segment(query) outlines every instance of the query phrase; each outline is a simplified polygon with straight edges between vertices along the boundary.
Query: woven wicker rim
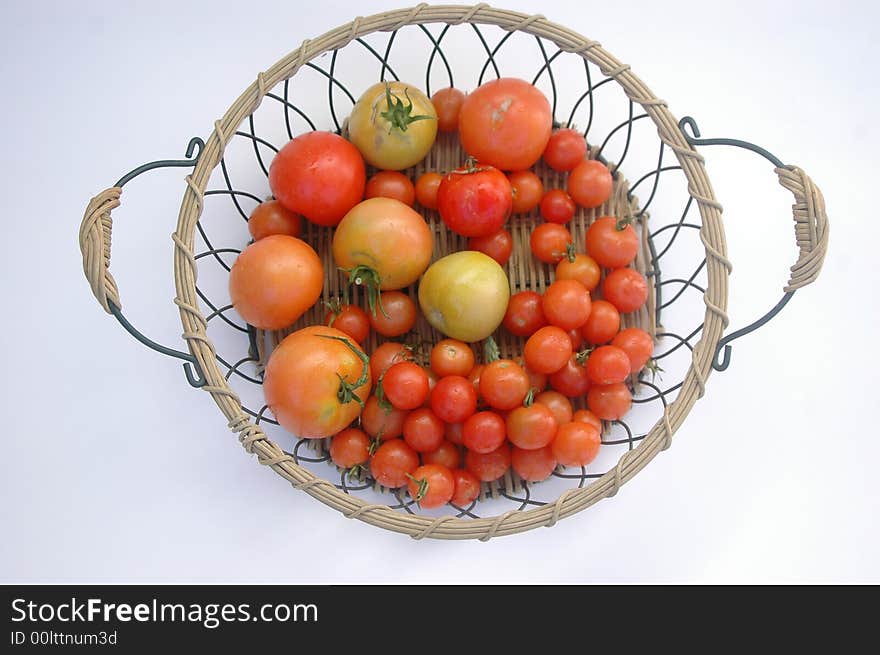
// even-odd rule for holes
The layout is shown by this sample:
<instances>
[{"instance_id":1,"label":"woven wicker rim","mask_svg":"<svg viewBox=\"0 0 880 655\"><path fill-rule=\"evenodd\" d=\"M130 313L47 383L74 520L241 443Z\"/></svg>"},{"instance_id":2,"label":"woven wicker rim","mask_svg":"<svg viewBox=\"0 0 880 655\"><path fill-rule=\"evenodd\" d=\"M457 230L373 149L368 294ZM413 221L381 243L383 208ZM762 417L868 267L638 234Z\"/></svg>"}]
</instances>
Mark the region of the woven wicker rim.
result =
<instances>
[{"instance_id":1,"label":"woven wicker rim","mask_svg":"<svg viewBox=\"0 0 880 655\"><path fill-rule=\"evenodd\" d=\"M184 335L208 382L203 388L213 397L248 452L256 453L260 463L268 466L298 488L347 516L415 538L483 539L549 526L611 495L669 446L674 434L705 389L717 343L728 323L726 311L730 268L721 218L721 206L716 200L701 156L691 147L665 102L657 98L640 79L597 43L542 17L484 6L420 6L358 18L300 46L257 77L215 125L192 174L188 176L176 231L172 236L175 244L174 267L177 298ZM303 65L325 52L343 47L358 37L379 31L392 31L413 23L461 23L491 24L509 31L517 30L549 40L565 52L576 53L598 66L604 75L614 78L632 101L641 105L657 126L660 139L673 150L688 181L688 192L698 204L702 222L700 237L706 251L708 284L704 297L706 312L702 337L693 349L692 360L676 399L665 407L663 415L636 448L625 453L614 467L588 487L566 490L554 503L528 510L512 510L491 518L465 519L448 516L436 518L401 513L379 504L371 504L345 493L301 466L274 444L242 409L241 403L219 368L196 293L197 268L193 252L195 226L202 212L204 191L214 168L219 164L228 141L240 123L255 111L270 88L295 74Z\"/></svg>"}]
</instances>

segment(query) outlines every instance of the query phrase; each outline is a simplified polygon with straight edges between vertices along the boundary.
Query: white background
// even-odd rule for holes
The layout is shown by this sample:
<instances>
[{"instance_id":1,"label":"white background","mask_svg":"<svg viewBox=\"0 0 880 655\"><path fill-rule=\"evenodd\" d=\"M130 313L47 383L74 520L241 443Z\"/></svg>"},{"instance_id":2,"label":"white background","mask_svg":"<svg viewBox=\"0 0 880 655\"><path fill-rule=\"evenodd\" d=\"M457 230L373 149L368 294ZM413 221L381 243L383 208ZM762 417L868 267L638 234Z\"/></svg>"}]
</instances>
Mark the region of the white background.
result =
<instances>
[{"instance_id":1,"label":"white background","mask_svg":"<svg viewBox=\"0 0 880 655\"><path fill-rule=\"evenodd\" d=\"M286 484L245 455L209 396L188 387L177 364L140 347L98 308L82 275L76 234L87 200L139 162L180 155L190 135L204 135L258 72L307 39L354 18L350 2L214 2L75 2L4 3L0 20L0 77L4 89L2 174L5 241L3 252L2 407L0 582L48 582L785 582L880 581L877 466L880 451L875 392L878 322L877 101L876 5L865 2L576 2L504 0L507 7L544 15L600 42L635 71L679 115L696 115L705 135L734 136L754 141L807 170L824 191L832 227L829 257L818 283L801 291L771 325L736 344L731 368L712 376L707 395L689 415L672 445L616 496L552 528L483 543L418 542L344 518ZM729 307L734 329L775 303L795 255L787 197L764 163L749 154L706 150L715 192L723 204L733 272ZM182 189L178 172L162 172L138 185L115 216L113 271L131 321L162 343L180 344L169 241ZM362 0L356 10L363 15L402 5Z\"/></svg>"}]
</instances>

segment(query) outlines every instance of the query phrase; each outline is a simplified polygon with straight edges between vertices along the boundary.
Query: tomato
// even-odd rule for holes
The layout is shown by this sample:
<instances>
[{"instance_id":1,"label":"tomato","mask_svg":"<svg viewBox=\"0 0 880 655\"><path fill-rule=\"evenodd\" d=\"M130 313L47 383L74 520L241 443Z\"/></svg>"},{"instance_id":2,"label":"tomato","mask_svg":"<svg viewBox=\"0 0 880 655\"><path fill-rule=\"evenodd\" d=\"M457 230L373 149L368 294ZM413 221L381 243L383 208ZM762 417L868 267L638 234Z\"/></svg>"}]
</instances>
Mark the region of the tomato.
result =
<instances>
[{"instance_id":1,"label":"tomato","mask_svg":"<svg viewBox=\"0 0 880 655\"><path fill-rule=\"evenodd\" d=\"M559 172L571 171L587 157L587 146L584 136L574 129L569 128L557 129L552 133L543 154L544 161L551 168Z\"/></svg>"},{"instance_id":2,"label":"tomato","mask_svg":"<svg viewBox=\"0 0 880 655\"><path fill-rule=\"evenodd\" d=\"M575 328L567 331L567 334L572 344L572 348L575 353L580 350L583 343L583 337L579 328Z\"/></svg>"},{"instance_id":3,"label":"tomato","mask_svg":"<svg viewBox=\"0 0 880 655\"><path fill-rule=\"evenodd\" d=\"M523 449L534 449L541 448L549 444L554 438L558 425L553 413L548 406L535 402L527 406L520 406L509 413L506 420L507 437L513 445Z\"/></svg>"},{"instance_id":4,"label":"tomato","mask_svg":"<svg viewBox=\"0 0 880 655\"><path fill-rule=\"evenodd\" d=\"M480 384L482 373L486 365L480 364L476 364L468 376L468 380L471 382L474 387L479 399L481 398L480 391Z\"/></svg>"},{"instance_id":5,"label":"tomato","mask_svg":"<svg viewBox=\"0 0 880 655\"><path fill-rule=\"evenodd\" d=\"M515 471L524 481L537 482L547 479L556 468L557 462L550 446L545 446L541 448L528 450L515 447L512 450L511 463Z\"/></svg>"},{"instance_id":6,"label":"tomato","mask_svg":"<svg viewBox=\"0 0 880 655\"><path fill-rule=\"evenodd\" d=\"M532 370L546 374L551 374L563 367L572 355L573 350L571 341L563 328L555 326L545 326L536 331L525 343L523 354L526 365Z\"/></svg>"},{"instance_id":7,"label":"tomato","mask_svg":"<svg viewBox=\"0 0 880 655\"><path fill-rule=\"evenodd\" d=\"M494 411L480 411L471 416L462 424L462 443L471 451L484 454L492 452L501 446L506 438L505 420Z\"/></svg>"},{"instance_id":8,"label":"tomato","mask_svg":"<svg viewBox=\"0 0 880 655\"><path fill-rule=\"evenodd\" d=\"M375 314L368 314L369 323L377 333L387 337L401 336L413 328L417 318L417 309L414 301L406 294L400 291L385 291L380 294L378 307Z\"/></svg>"},{"instance_id":9,"label":"tomato","mask_svg":"<svg viewBox=\"0 0 880 655\"><path fill-rule=\"evenodd\" d=\"M366 401L360 417L361 427L367 435L379 440L386 440L403 436L403 424L407 415L406 411L395 408L389 404L381 403L376 395L371 395Z\"/></svg>"},{"instance_id":10,"label":"tomato","mask_svg":"<svg viewBox=\"0 0 880 655\"><path fill-rule=\"evenodd\" d=\"M544 405L551 411L559 426L572 421L573 409L571 402L567 397L557 391L548 390L538 394L534 397L534 402Z\"/></svg>"},{"instance_id":11,"label":"tomato","mask_svg":"<svg viewBox=\"0 0 880 655\"><path fill-rule=\"evenodd\" d=\"M619 225L617 218L605 216L597 219L590 225L586 233L585 243L587 252L603 267L612 269L628 266L635 258L639 249L639 238L634 228L629 224Z\"/></svg>"},{"instance_id":12,"label":"tomato","mask_svg":"<svg viewBox=\"0 0 880 655\"><path fill-rule=\"evenodd\" d=\"M433 234L421 215L400 201L388 198L371 198L360 203L347 213L337 227L332 240L332 251L336 265L347 272L351 282L365 286L372 314L378 290L394 290L403 288L415 282L428 266L433 252Z\"/></svg>"},{"instance_id":13,"label":"tomato","mask_svg":"<svg viewBox=\"0 0 880 655\"><path fill-rule=\"evenodd\" d=\"M591 352L587 361L586 366L592 385L606 385L625 381L630 372L630 363L629 358L623 350L612 345L605 345L597 348Z\"/></svg>"},{"instance_id":14,"label":"tomato","mask_svg":"<svg viewBox=\"0 0 880 655\"><path fill-rule=\"evenodd\" d=\"M467 470L463 469L456 469L452 471L455 484L453 496L450 502L455 506L461 508L467 507L477 499L480 493L480 481L474 474Z\"/></svg>"},{"instance_id":15,"label":"tomato","mask_svg":"<svg viewBox=\"0 0 880 655\"><path fill-rule=\"evenodd\" d=\"M528 170L509 172L508 177L510 182L513 198L512 213L519 214L529 213L539 205L544 194L544 188L542 180L533 172Z\"/></svg>"},{"instance_id":16,"label":"tomato","mask_svg":"<svg viewBox=\"0 0 880 655\"><path fill-rule=\"evenodd\" d=\"M576 211L576 206L570 195L565 191L561 189L550 189L544 195L540 204L540 212L543 219L550 223L566 224L573 218Z\"/></svg>"},{"instance_id":17,"label":"tomato","mask_svg":"<svg viewBox=\"0 0 880 655\"><path fill-rule=\"evenodd\" d=\"M323 285L323 267L317 254L309 245L297 238L285 235L272 235L256 241L245 248L233 264L229 277L229 293L234 308L246 322L258 328L269 330L277 330L291 325L319 299Z\"/></svg>"},{"instance_id":18,"label":"tomato","mask_svg":"<svg viewBox=\"0 0 880 655\"><path fill-rule=\"evenodd\" d=\"M495 331L504 317L510 295L508 279L504 271L497 262L483 253L472 251L460 251L446 256L433 263L424 274L419 284L418 293L420 307L428 323L448 337L470 343L484 339Z\"/></svg>"},{"instance_id":19,"label":"tomato","mask_svg":"<svg viewBox=\"0 0 880 655\"><path fill-rule=\"evenodd\" d=\"M395 199L411 207L415 200L415 188L409 177L397 171L379 171L367 181L365 189L365 198L382 197Z\"/></svg>"},{"instance_id":20,"label":"tomato","mask_svg":"<svg viewBox=\"0 0 880 655\"><path fill-rule=\"evenodd\" d=\"M602 422L594 413L586 409L580 409L575 411L572 420L574 421L586 423L593 426L601 433L602 429Z\"/></svg>"},{"instance_id":21,"label":"tomato","mask_svg":"<svg viewBox=\"0 0 880 655\"><path fill-rule=\"evenodd\" d=\"M634 327L622 330L614 337L611 343L625 352L629 359L630 363L630 374L635 375L644 368L653 353L654 347L654 343L652 337L645 331L639 328Z\"/></svg>"},{"instance_id":22,"label":"tomato","mask_svg":"<svg viewBox=\"0 0 880 655\"><path fill-rule=\"evenodd\" d=\"M500 230L511 213L512 207L512 190L507 177L499 169L485 165L475 165L456 169L445 175L439 186L437 196L438 210L443 221L453 232L466 237L478 237L487 236Z\"/></svg>"},{"instance_id":23,"label":"tomato","mask_svg":"<svg viewBox=\"0 0 880 655\"><path fill-rule=\"evenodd\" d=\"M449 468L433 464L427 464L419 467L412 473L408 483L408 490L411 497L424 509L431 509L439 507L449 502L452 498L455 486L455 480Z\"/></svg>"},{"instance_id":24,"label":"tomato","mask_svg":"<svg viewBox=\"0 0 880 655\"><path fill-rule=\"evenodd\" d=\"M362 309L355 305L348 304L340 306L336 305L325 315L324 324L337 329L351 336L357 344L362 344L368 338L370 327L370 320L368 314Z\"/></svg>"},{"instance_id":25,"label":"tomato","mask_svg":"<svg viewBox=\"0 0 880 655\"><path fill-rule=\"evenodd\" d=\"M434 106L426 95L413 85L398 81L377 83L367 89L355 104L349 117L348 128L348 137L361 153L366 161L377 168L391 170L400 170L413 166L422 160L434 144L438 127L437 115Z\"/></svg>"},{"instance_id":26,"label":"tomato","mask_svg":"<svg viewBox=\"0 0 880 655\"><path fill-rule=\"evenodd\" d=\"M282 427L295 435L305 438L323 438L339 432L357 418L364 402L369 396L371 381L368 358L346 333L324 326L310 326L288 335L273 351L266 366L263 387L267 404Z\"/></svg>"},{"instance_id":27,"label":"tomato","mask_svg":"<svg viewBox=\"0 0 880 655\"><path fill-rule=\"evenodd\" d=\"M505 441L500 447L489 453L478 453L468 450L465 454L465 468L478 478L480 481L489 482L500 478L510 469L511 453L510 445Z\"/></svg>"},{"instance_id":28,"label":"tomato","mask_svg":"<svg viewBox=\"0 0 880 655\"><path fill-rule=\"evenodd\" d=\"M486 236L478 237L469 237L467 246L468 250L478 251L487 255L503 266L508 262L513 250L513 240L511 234L507 230L502 228L496 232Z\"/></svg>"},{"instance_id":29,"label":"tomato","mask_svg":"<svg viewBox=\"0 0 880 655\"><path fill-rule=\"evenodd\" d=\"M576 280L568 279L554 281L545 291L542 298L542 307L545 315L550 324L555 325L567 330L581 327L588 320L591 310L591 301L590 294L582 284Z\"/></svg>"},{"instance_id":30,"label":"tomato","mask_svg":"<svg viewBox=\"0 0 880 655\"><path fill-rule=\"evenodd\" d=\"M393 439L384 442L376 451L370 461L370 469L372 477L381 485L390 489L406 486L409 480L406 474L412 474L419 466L418 454L401 439Z\"/></svg>"},{"instance_id":31,"label":"tomato","mask_svg":"<svg viewBox=\"0 0 880 655\"><path fill-rule=\"evenodd\" d=\"M403 426L403 437L406 443L417 452L431 452L437 449L443 443L445 428L443 421L427 408L419 408L412 411L406 416Z\"/></svg>"},{"instance_id":32,"label":"tomato","mask_svg":"<svg viewBox=\"0 0 880 655\"><path fill-rule=\"evenodd\" d=\"M590 316L581 328L581 334L590 344L597 345L607 343L616 335L620 327L620 314L615 306L605 300L594 300L592 304Z\"/></svg>"},{"instance_id":33,"label":"tomato","mask_svg":"<svg viewBox=\"0 0 880 655\"><path fill-rule=\"evenodd\" d=\"M428 374L422 367L412 361L404 361L392 365L385 372L381 380L382 389L387 399L394 407L404 410L411 410L419 407L425 402L430 390Z\"/></svg>"},{"instance_id":34,"label":"tomato","mask_svg":"<svg viewBox=\"0 0 880 655\"><path fill-rule=\"evenodd\" d=\"M437 172L426 172L420 176L416 182L415 189L416 198L420 205L428 209L437 210L437 195L440 183L444 177Z\"/></svg>"},{"instance_id":35,"label":"tomato","mask_svg":"<svg viewBox=\"0 0 880 655\"><path fill-rule=\"evenodd\" d=\"M465 93L460 90L453 87L448 87L436 91L431 97L431 101L434 106L437 115L438 129L443 132L453 132L457 131L460 110L465 98Z\"/></svg>"},{"instance_id":36,"label":"tomato","mask_svg":"<svg viewBox=\"0 0 880 655\"><path fill-rule=\"evenodd\" d=\"M529 389L529 378L523 368L510 359L500 359L485 365L480 376L479 391L484 401L493 408L503 410L509 410L521 405Z\"/></svg>"},{"instance_id":37,"label":"tomato","mask_svg":"<svg viewBox=\"0 0 880 655\"><path fill-rule=\"evenodd\" d=\"M436 464L452 469L459 467L461 462L461 455L458 446L448 440L444 439L440 445L436 450L422 453L422 464Z\"/></svg>"},{"instance_id":38,"label":"tomato","mask_svg":"<svg viewBox=\"0 0 880 655\"><path fill-rule=\"evenodd\" d=\"M568 192L577 204L587 209L597 208L610 198L613 185L613 178L607 167L599 161L587 159L578 164L569 174L567 185Z\"/></svg>"},{"instance_id":39,"label":"tomato","mask_svg":"<svg viewBox=\"0 0 880 655\"><path fill-rule=\"evenodd\" d=\"M552 453L558 463L564 466L584 466L592 462L598 454L601 443L600 431L594 426L583 422L569 422L560 425L555 438L551 446Z\"/></svg>"},{"instance_id":40,"label":"tomato","mask_svg":"<svg viewBox=\"0 0 880 655\"><path fill-rule=\"evenodd\" d=\"M433 346L430 355L430 363L432 370L441 377L453 375L462 376L467 376L473 368L475 361L474 352L468 344L454 339L443 339Z\"/></svg>"},{"instance_id":41,"label":"tomato","mask_svg":"<svg viewBox=\"0 0 880 655\"><path fill-rule=\"evenodd\" d=\"M300 237L302 230L301 217L297 214L284 207L278 200L269 200L258 205L251 214L248 221L248 230L255 241L274 234L284 234L295 237Z\"/></svg>"},{"instance_id":42,"label":"tomato","mask_svg":"<svg viewBox=\"0 0 880 655\"><path fill-rule=\"evenodd\" d=\"M334 464L342 468L349 468L366 462L369 458L370 439L362 430L355 428L346 428L332 437L330 448L330 456Z\"/></svg>"},{"instance_id":43,"label":"tomato","mask_svg":"<svg viewBox=\"0 0 880 655\"><path fill-rule=\"evenodd\" d=\"M574 279L582 283L587 290L592 292L599 284L601 272L599 265L593 258L585 254L578 253L562 258L557 265L556 272L556 279Z\"/></svg>"},{"instance_id":44,"label":"tomato","mask_svg":"<svg viewBox=\"0 0 880 655\"><path fill-rule=\"evenodd\" d=\"M465 98L459 117L459 132L463 149L479 161L495 166L503 170L526 170L537 162L544 150L550 137L553 119L550 103L541 91L524 80L513 78L501 78L483 84Z\"/></svg>"},{"instance_id":45,"label":"tomato","mask_svg":"<svg viewBox=\"0 0 880 655\"><path fill-rule=\"evenodd\" d=\"M428 395L424 401L421 406L425 408L431 408L431 395L439 380L439 379L435 372L428 368L424 369L428 378L429 387L429 391Z\"/></svg>"},{"instance_id":46,"label":"tomato","mask_svg":"<svg viewBox=\"0 0 880 655\"><path fill-rule=\"evenodd\" d=\"M366 171L363 159L357 149L342 137L328 132L314 131L299 135L282 147L270 164L268 182L274 197L288 210L303 215L316 224L328 226L336 226L346 213L362 200L366 181Z\"/></svg>"},{"instance_id":47,"label":"tomato","mask_svg":"<svg viewBox=\"0 0 880 655\"><path fill-rule=\"evenodd\" d=\"M590 410L600 419L609 421L618 420L629 411L632 403L631 393L626 385L621 382L607 385L594 386L590 388L587 398L587 404Z\"/></svg>"},{"instance_id":48,"label":"tomato","mask_svg":"<svg viewBox=\"0 0 880 655\"><path fill-rule=\"evenodd\" d=\"M523 367L529 379L529 388L536 393L544 390L547 385L547 376L546 374L535 371L524 365L524 361L518 358L517 363Z\"/></svg>"},{"instance_id":49,"label":"tomato","mask_svg":"<svg viewBox=\"0 0 880 655\"><path fill-rule=\"evenodd\" d=\"M564 226L552 223L542 223L533 229L530 239L530 248L532 252L539 261L550 264L556 264L565 257L572 242L571 234Z\"/></svg>"},{"instance_id":50,"label":"tomato","mask_svg":"<svg viewBox=\"0 0 880 655\"><path fill-rule=\"evenodd\" d=\"M477 403L477 394L471 382L465 377L457 375L450 375L439 380L431 392L430 397L431 408L438 417L448 423L461 423L476 411Z\"/></svg>"},{"instance_id":51,"label":"tomato","mask_svg":"<svg viewBox=\"0 0 880 655\"><path fill-rule=\"evenodd\" d=\"M571 398L579 397L585 394L590 388L590 378L585 366L579 362L577 355L572 355L564 366L549 376L549 382L552 388Z\"/></svg>"},{"instance_id":52,"label":"tomato","mask_svg":"<svg viewBox=\"0 0 880 655\"><path fill-rule=\"evenodd\" d=\"M374 380L378 380L387 369L393 364L402 361L411 361L413 358L412 349L404 344L388 341L378 346L371 355L370 362L371 375Z\"/></svg>"},{"instance_id":53,"label":"tomato","mask_svg":"<svg viewBox=\"0 0 880 655\"><path fill-rule=\"evenodd\" d=\"M621 268L610 272L604 280L602 289L604 298L613 304L621 314L636 311L644 305L648 296L648 284L644 276L636 270L628 268Z\"/></svg>"},{"instance_id":54,"label":"tomato","mask_svg":"<svg viewBox=\"0 0 880 655\"><path fill-rule=\"evenodd\" d=\"M503 321L505 327L513 336L528 337L540 328L547 324L541 305L541 295L533 291L527 290L516 293L510 297Z\"/></svg>"},{"instance_id":55,"label":"tomato","mask_svg":"<svg viewBox=\"0 0 880 655\"><path fill-rule=\"evenodd\" d=\"M463 436L462 432L463 428L463 423L455 423L453 424L446 424L445 431L445 436L448 441L456 445L463 445Z\"/></svg>"}]
</instances>

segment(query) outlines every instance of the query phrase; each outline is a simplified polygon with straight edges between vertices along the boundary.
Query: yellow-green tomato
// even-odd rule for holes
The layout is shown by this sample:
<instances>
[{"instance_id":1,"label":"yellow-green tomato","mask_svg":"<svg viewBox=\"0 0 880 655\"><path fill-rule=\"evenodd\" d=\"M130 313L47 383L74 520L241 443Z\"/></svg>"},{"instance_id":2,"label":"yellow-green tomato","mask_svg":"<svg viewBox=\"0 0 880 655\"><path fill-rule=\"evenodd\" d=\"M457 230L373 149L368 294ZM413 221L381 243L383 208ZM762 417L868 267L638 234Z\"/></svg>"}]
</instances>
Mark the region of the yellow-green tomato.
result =
<instances>
[{"instance_id":1,"label":"yellow-green tomato","mask_svg":"<svg viewBox=\"0 0 880 655\"><path fill-rule=\"evenodd\" d=\"M414 165L424 158L434 143L438 128L436 111L430 99L415 86L400 81L390 82L381 82L370 87L358 100L354 106L348 122L349 139L359 150L367 162L378 168L388 170L401 170Z\"/></svg>"},{"instance_id":2,"label":"yellow-green tomato","mask_svg":"<svg viewBox=\"0 0 880 655\"><path fill-rule=\"evenodd\" d=\"M418 296L423 314L432 326L449 337L467 342L479 341L491 335L502 322L510 296L510 288L506 274L497 262L483 253L475 251L459 251L439 259L428 268L420 281Z\"/></svg>"}]
</instances>

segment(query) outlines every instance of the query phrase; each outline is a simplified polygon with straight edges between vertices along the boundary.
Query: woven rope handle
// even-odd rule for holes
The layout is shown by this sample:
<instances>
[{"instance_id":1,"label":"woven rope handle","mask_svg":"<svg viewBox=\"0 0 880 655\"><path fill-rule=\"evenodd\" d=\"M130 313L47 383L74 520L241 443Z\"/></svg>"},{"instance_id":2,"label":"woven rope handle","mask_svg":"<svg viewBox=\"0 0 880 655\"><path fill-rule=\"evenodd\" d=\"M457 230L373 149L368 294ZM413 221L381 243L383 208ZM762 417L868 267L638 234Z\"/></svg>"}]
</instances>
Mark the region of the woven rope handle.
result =
<instances>
[{"instance_id":1,"label":"woven rope handle","mask_svg":"<svg viewBox=\"0 0 880 655\"><path fill-rule=\"evenodd\" d=\"M791 267L791 276L784 290L790 292L812 283L819 275L827 250L829 230L824 198L820 190L803 170L795 166L775 168L780 185L792 193L796 201L792 207L795 224L795 236L800 252L797 262Z\"/></svg>"},{"instance_id":2,"label":"woven rope handle","mask_svg":"<svg viewBox=\"0 0 880 655\"><path fill-rule=\"evenodd\" d=\"M83 260L83 271L99 304L109 313L111 312L108 302L112 302L116 307L121 308L118 289L115 280L109 270L111 251L112 217L110 212L120 205L121 187L116 186L106 189L90 200L85 212L79 234L79 242Z\"/></svg>"}]
</instances>

